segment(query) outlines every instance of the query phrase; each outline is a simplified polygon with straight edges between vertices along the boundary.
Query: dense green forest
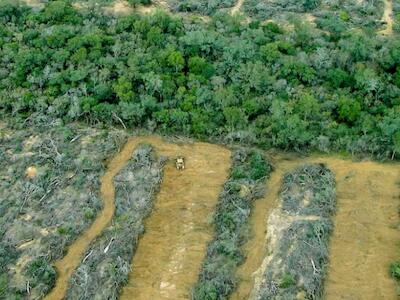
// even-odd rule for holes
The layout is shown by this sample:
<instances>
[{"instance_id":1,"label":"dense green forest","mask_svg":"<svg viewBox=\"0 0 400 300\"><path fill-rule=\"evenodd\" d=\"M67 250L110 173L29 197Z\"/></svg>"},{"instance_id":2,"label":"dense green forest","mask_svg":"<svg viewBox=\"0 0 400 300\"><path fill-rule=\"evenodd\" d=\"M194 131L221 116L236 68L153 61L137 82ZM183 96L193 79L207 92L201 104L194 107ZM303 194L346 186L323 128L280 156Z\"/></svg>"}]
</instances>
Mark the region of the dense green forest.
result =
<instances>
[{"instance_id":1,"label":"dense green forest","mask_svg":"<svg viewBox=\"0 0 400 300\"><path fill-rule=\"evenodd\" d=\"M217 139L223 142L237 142L296 151L310 149L326 152L337 151L372 155L380 159L400 158L400 40L397 34L383 36L371 26L355 27L350 18L340 12L321 15L315 25L293 17L287 25L270 22L248 21L239 15L232 16L226 13L215 13L208 22L192 17L176 16L160 11L150 15L135 14L119 17L102 14L93 10L76 11L69 1L49 1L42 10L33 10L14 1L3 1L0 5L0 111L1 117L22 120L29 118L47 121L49 117L67 122L78 121L145 128L151 131L182 134L204 139ZM399 5L395 1L394 8L397 12Z\"/></svg>"}]
</instances>

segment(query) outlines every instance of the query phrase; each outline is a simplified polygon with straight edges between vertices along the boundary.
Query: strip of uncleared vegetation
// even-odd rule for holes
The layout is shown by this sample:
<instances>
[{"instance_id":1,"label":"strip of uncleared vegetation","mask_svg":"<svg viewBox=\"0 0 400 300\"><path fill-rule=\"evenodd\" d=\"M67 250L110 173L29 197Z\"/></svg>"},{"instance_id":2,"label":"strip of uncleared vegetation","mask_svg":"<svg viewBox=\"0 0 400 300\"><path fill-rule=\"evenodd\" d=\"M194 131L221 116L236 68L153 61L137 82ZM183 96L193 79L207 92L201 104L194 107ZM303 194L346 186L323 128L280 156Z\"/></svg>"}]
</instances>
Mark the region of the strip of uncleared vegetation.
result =
<instances>
[{"instance_id":1,"label":"strip of uncleared vegetation","mask_svg":"<svg viewBox=\"0 0 400 300\"><path fill-rule=\"evenodd\" d=\"M224 299L231 294L236 284L235 271L238 265L244 261L244 255L242 251L242 246L246 241L248 237L248 221L251 211L253 201L261 197L264 193L264 181L271 171L271 167L260 152L254 151L236 150L232 157L233 165L230 176L221 193L214 217L215 235L214 239L209 243L206 256L202 266L199 278L193 290L192 299L199 300L210 299Z\"/></svg>"},{"instance_id":2,"label":"strip of uncleared vegetation","mask_svg":"<svg viewBox=\"0 0 400 300\"><path fill-rule=\"evenodd\" d=\"M326 274L328 259L328 243L333 226L330 218L335 211L336 198L335 193L335 182L333 173L322 164L308 164L297 168L284 176L280 196L282 203L269 217L267 226L268 254L264 261L260 271L262 275L252 295L251 299L321 299L323 292L323 282Z\"/></svg>"},{"instance_id":3,"label":"strip of uncleared vegetation","mask_svg":"<svg viewBox=\"0 0 400 300\"><path fill-rule=\"evenodd\" d=\"M116 194L115 200L116 210L113 218L110 224L99 237L95 239L87 250L80 265L71 279L66 299L117 299L120 288L127 280L130 272L130 263L136 249L139 237L144 232L143 219L151 212L154 196L159 187L162 176L163 159L156 157L153 148L148 145L141 145L133 154L129 162L114 179Z\"/></svg>"},{"instance_id":4,"label":"strip of uncleared vegetation","mask_svg":"<svg viewBox=\"0 0 400 300\"><path fill-rule=\"evenodd\" d=\"M74 125L65 126L60 122L43 119L34 123L27 119L24 125L12 126L8 125L1 129L0 140L0 299L30 298L37 299L46 294L55 282L56 272L51 263L64 255L66 248L92 223L102 206L98 191L100 186L99 180L104 171L104 160L115 153L127 138L123 131L94 129L89 127L84 129Z\"/></svg>"}]
</instances>

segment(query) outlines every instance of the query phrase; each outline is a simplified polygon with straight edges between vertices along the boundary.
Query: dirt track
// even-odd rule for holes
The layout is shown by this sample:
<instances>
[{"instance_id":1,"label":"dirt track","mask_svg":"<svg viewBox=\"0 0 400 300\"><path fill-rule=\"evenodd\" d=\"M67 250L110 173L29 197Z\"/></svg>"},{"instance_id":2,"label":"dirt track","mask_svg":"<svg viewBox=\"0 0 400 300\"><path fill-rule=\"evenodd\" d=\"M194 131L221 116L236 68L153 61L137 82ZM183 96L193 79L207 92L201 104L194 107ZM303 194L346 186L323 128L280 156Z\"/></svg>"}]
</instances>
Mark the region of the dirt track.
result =
<instances>
[{"instance_id":1,"label":"dirt track","mask_svg":"<svg viewBox=\"0 0 400 300\"><path fill-rule=\"evenodd\" d=\"M164 171L164 179L153 212L145 223L146 233L140 241L133 263L133 272L130 277L130 281L123 291L122 299L132 299L133 293L136 299L186 299L190 291L190 287L195 283L205 252L207 242L211 237L209 218L213 211L221 188L227 177L230 164L230 152L225 148L215 145L203 143L197 143L181 145L167 143L157 137L139 137L130 139L121 152L110 161L106 172L101 180L101 194L104 204L104 208L95 221L69 248L66 256L55 263L58 273L58 278L55 287L45 299L52 300L58 300L64 298L68 285L68 280L81 261L84 252L95 237L101 233L111 220L114 213L114 191L113 178L129 160L136 147L141 143L148 143L154 146L158 154L172 158L178 155L187 157L186 169L182 172L176 170L173 164L168 164Z\"/></svg>"},{"instance_id":2,"label":"dirt track","mask_svg":"<svg viewBox=\"0 0 400 300\"><path fill-rule=\"evenodd\" d=\"M121 152L116 155L109 163L106 171L101 180L101 199L102 197L104 207L90 227L70 246L66 255L60 260L55 263L58 274L58 276L55 288L44 298L48 300L58 300L63 299L68 287L68 281L74 271L78 266L84 252L88 247L91 241L97 236L98 236L111 220L113 216L115 208L114 201L115 191L113 183L113 178L123 167L130 158L135 149L140 142L139 140L130 140L124 147Z\"/></svg>"},{"instance_id":3,"label":"dirt track","mask_svg":"<svg viewBox=\"0 0 400 300\"><path fill-rule=\"evenodd\" d=\"M239 13L242 7L244 0L238 0L236 4L235 5L231 10L231 14L233 15L234 14Z\"/></svg>"},{"instance_id":4,"label":"dirt track","mask_svg":"<svg viewBox=\"0 0 400 300\"><path fill-rule=\"evenodd\" d=\"M392 0L385 0L384 3L385 3L384 12L382 18L382 22L386 23L386 29L385 29L379 32L382 34L387 34L389 35L393 33L393 17L392 19L393 11L393 5Z\"/></svg>"}]
</instances>

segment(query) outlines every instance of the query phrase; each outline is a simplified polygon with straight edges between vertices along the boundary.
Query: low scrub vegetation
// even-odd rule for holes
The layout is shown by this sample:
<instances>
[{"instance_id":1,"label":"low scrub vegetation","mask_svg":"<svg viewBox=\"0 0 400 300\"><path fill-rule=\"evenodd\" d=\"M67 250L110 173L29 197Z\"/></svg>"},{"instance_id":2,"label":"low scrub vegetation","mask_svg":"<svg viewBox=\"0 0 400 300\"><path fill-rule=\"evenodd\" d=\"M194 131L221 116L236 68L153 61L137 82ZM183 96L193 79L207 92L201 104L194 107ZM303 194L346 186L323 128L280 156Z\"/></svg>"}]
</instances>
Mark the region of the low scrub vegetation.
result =
<instances>
[{"instance_id":1,"label":"low scrub vegetation","mask_svg":"<svg viewBox=\"0 0 400 300\"><path fill-rule=\"evenodd\" d=\"M157 158L151 146L143 145L136 150L127 164L114 179L116 192L115 200L116 210L112 221L99 237L95 239L87 250L82 262L72 277L66 298L71 300L108 299L117 299L122 285L127 282L132 258L136 249L139 237L144 231L143 220L151 211L155 195L162 177L162 167L163 159Z\"/></svg>"},{"instance_id":2,"label":"low scrub vegetation","mask_svg":"<svg viewBox=\"0 0 400 300\"><path fill-rule=\"evenodd\" d=\"M229 8L235 5L237 0L182 0L184 1L170 0L170 4L173 10L184 12L193 12L202 14L207 15L211 15L215 14L219 10L225 8Z\"/></svg>"},{"instance_id":3,"label":"low scrub vegetation","mask_svg":"<svg viewBox=\"0 0 400 300\"><path fill-rule=\"evenodd\" d=\"M252 206L253 201L261 197L264 192L264 181L271 171L271 167L260 152L252 151L238 150L234 152L232 157L233 163L229 179L225 184L219 198L214 217L214 221L215 235L213 240L209 243L206 256L201 269L198 281L194 287L192 294L192 299L197 300L209 300L226 299L234 289L236 284L235 271L237 267L245 258L241 248L248 238L248 221Z\"/></svg>"},{"instance_id":4,"label":"low scrub vegetation","mask_svg":"<svg viewBox=\"0 0 400 300\"><path fill-rule=\"evenodd\" d=\"M304 165L285 175L280 195L282 202L282 207L276 209L268 219L268 233L269 245L267 258L268 262L265 269L261 284L256 291L255 299L322 299L323 291L323 285L329 257L328 244L333 225L330 218L335 210L335 182L333 174L323 165Z\"/></svg>"},{"instance_id":5,"label":"low scrub vegetation","mask_svg":"<svg viewBox=\"0 0 400 300\"><path fill-rule=\"evenodd\" d=\"M304 0L300 1L294 0L280 0L276 1L266 0L245 0L243 6L245 11L251 16L261 20L274 19L284 19L296 17L296 15L300 16L304 13L308 13L313 19L315 18L319 26L330 21L332 26L352 28L357 27L372 28L377 29L382 25L380 21L383 13L384 5L384 0L373 1L365 0L356 1L348 0L343 1L335 0ZM333 24L335 21L337 24Z\"/></svg>"},{"instance_id":6,"label":"low scrub vegetation","mask_svg":"<svg viewBox=\"0 0 400 300\"><path fill-rule=\"evenodd\" d=\"M4 124L0 131L0 299L16 299L28 297L36 299L46 294L54 284L56 273L51 263L64 255L67 246L73 242L92 222L103 205L99 195L99 180L104 171L104 160L114 154L125 141L127 135L121 131L84 128L74 125L67 126L50 120L42 120L41 124L27 120L25 124L18 127Z\"/></svg>"}]
</instances>

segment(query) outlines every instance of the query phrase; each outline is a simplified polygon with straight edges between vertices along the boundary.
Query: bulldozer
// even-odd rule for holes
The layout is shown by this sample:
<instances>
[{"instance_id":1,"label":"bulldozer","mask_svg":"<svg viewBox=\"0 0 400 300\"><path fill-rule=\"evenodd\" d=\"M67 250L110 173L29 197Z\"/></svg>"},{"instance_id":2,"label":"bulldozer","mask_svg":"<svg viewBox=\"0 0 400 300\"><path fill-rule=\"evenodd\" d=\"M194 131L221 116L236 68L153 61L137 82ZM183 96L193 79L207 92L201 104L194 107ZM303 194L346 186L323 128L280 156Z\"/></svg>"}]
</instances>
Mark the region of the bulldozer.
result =
<instances>
[{"instance_id":1,"label":"bulldozer","mask_svg":"<svg viewBox=\"0 0 400 300\"><path fill-rule=\"evenodd\" d=\"M179 170L184 170L185 168L185 162L184 157L180 156L176 158L175 161L176 169Z\"/></svg>"}]
</instances>

